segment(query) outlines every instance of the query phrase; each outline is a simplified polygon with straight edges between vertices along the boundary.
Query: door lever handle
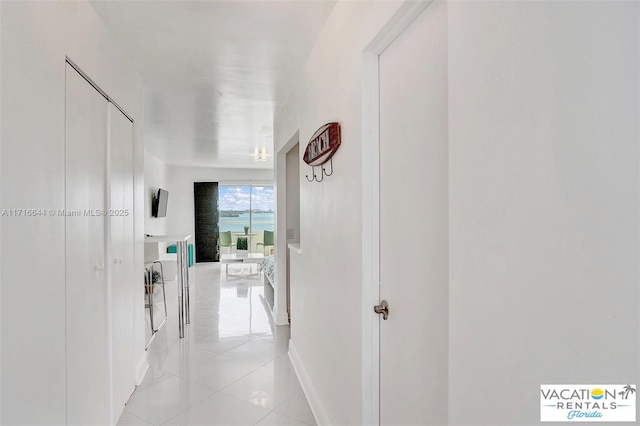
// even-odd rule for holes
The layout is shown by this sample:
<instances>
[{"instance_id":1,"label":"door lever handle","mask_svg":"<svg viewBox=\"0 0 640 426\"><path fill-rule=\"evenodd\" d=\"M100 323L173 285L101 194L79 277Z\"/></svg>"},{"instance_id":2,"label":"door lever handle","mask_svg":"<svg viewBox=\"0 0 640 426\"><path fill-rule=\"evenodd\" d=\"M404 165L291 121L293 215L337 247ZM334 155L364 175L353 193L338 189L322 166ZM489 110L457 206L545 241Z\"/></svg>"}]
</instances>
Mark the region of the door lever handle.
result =
<instances>
[{"instance_id":1,"label":"door lever handle","mask_svg":"<svg viewBox=\"0 0 640 426\"><path fill-rule=\"evenodd\" d=\"M373 307L376 314L382 314L383 318L383 320L387 320L388 318L389 312L388 303L386 300L382 300L380 304L381 305L376 305Z\"/></svg>"}]
</instances>

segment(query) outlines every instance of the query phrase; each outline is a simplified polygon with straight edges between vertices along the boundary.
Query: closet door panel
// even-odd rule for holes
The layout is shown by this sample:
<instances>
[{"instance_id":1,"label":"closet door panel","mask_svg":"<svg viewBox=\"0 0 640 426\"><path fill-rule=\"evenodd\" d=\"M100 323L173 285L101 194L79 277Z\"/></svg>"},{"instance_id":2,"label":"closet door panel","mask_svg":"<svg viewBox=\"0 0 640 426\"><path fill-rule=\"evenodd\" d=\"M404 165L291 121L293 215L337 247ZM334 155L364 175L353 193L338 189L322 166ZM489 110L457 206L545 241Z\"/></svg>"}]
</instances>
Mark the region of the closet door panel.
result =
<instances>
[{"instance_id":1,"label":"closet door panel","mask_svg":"<svg viewBox=\"0 0 640 426\"><path fill-rule=\"evenodd\" d=\"M67 413L67 423L73 425L108 424L110 419L109 406L109 374L107 312L107 286L105 256L105 193L107 125L107 101L73 69L67 65L66 74L66 85L65 200L66 301Z\"/></svg>"},{"instance_id":2,"label":"closet door panel","mask_svg":"<svg viewBox=\"0 0 640 426\"><path fill-rule=\"evenodd\" d=\"M135 387L134 350L134 284L142 285L142 275L133 276L133 218L132 214L133 200L133 124L113 105L109 103L110 149L110 167L111 175L109 219L111 223L112 275L111 285L113 372L113 416L115 422L119 418L127 401Z\"/></svg>"}]
</instances>

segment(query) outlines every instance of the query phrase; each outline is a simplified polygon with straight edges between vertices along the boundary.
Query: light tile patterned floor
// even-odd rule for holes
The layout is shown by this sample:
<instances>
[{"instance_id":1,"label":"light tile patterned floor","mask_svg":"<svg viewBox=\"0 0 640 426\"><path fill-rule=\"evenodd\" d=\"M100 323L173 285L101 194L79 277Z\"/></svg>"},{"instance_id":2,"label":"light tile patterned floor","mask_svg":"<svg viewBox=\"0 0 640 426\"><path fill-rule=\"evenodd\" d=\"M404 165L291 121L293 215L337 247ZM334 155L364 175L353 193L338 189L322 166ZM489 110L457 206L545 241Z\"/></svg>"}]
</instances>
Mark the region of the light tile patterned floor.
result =
<instances>
[{"instance_id":1,"label":"light tile patterned floor","mask_svg":"<svg viewBox=\"0 0 640 426\"><path fill-rule=\"evenodd\" d=\"M265 307L262 278L248 270L239 265L230 266L230 275L226 275L218 263L195 264L190 270L192 323L185 327L185 338L178 338L177 315L177 290L175 281L166 283L169 318L148 349L149 370L144 380L131 397L117 425L228 425L293 426L316 425L287 354L289 335L289 326L276 327L270 320ZM162 300L156 292L156 303Z\"/></svg>"}]
</instances>

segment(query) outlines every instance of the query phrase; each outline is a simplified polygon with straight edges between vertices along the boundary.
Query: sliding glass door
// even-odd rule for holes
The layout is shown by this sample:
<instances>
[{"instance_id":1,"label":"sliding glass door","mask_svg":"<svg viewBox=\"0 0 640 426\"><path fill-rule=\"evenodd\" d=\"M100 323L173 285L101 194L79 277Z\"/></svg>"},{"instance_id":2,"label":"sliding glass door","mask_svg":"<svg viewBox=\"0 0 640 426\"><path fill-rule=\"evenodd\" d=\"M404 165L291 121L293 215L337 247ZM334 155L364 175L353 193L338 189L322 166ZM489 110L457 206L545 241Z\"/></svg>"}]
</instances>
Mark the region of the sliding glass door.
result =
<instances>
[{"instance_id":1,"label":"sliding glass door","mask_svg":"<svg viewBox=\"0 0 640 426\"><path fill-rule=\"evenodd\" d=\"M219 232L231 232L233 247L232 251L241 250L247 250L251 252L262 252L262 244L258 250L257 245L264 243L264 231L274 231L274 193L273 186L241 185L219 185ZM246 249L243 241L246 240ZM227 251L223 248L223 253Z\"/></svg>"}]
</instances>

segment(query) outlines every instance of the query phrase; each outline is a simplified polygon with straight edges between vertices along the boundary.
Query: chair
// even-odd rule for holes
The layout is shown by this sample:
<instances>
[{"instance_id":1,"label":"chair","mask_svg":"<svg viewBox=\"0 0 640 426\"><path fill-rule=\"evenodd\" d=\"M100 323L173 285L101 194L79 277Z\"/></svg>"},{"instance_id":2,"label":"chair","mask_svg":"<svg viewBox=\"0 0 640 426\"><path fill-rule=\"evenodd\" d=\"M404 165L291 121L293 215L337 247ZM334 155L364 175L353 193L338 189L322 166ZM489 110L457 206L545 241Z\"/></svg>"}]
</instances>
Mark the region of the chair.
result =
<instances>
[{"instance_id":1,"label":"chair","mask_svg":"<svg viewBox=\"0 0 640 426\"><path fill-rule=\"evenodd\" d=\"M194 261L193 244L188 244L187 247L187 262L189 268L193 265ZM167 245L167 253L172 254L177 254L177 244Z\"/></svg>"},{"instance_id":2,"label":"chair","mask_svg":"<svg viewBox=\"0 0 640 426\"><path fill-rule=\"evenodd\" d=\"M148 298L148 304L145 300L145 308L149 309L151 333L155 333L165 322L167 318L167 309L163 264L158 260L159 256L159 248L157 243L145 243L145 266L145 294ZM153 298L155 285L162 286L162 291L165 317L160 325L156 328L154 321L154 312L153 314L154 303ZM156 272L154 266L158 265L160 269L159 273Z\"/></svg>"},{"instance_id":3,"label":"chair","mask_svg":"<svg viewBox=\"0 0 640 426\"><path fill-rule=\"evenodd\" d=\"M264 230L263 238L263 242L259 242L255 245L257 250L257 246L262 245L263 247L263 254L265 254L264 251L265 250L267 246L274 246L274 231L272 231Z\"/></svg>"},{"instance_id":4,"label":"chair","mask_svg":"<svg viewBox=\"0 0 640 426\"><path fill-rule=\"evenodd\" d=\"M235 244L232 243L232 240L231 231L225 231L219 233L219 245L221 248L224 247L228 247L229 249L229 253L233 252L232 251L232 248Z\"/></svg>"},{"instance_id":5,"label":"chair","mask_svg":"<svg viewBox=\"0 0 640 426\"><path fill-rule=\"evenodd\" d=\"M145 303L145 308L149 308L150 320L150 324L152 333L157 332L167 319L167 310L165 286L163 267L162 262L156 260L145 265L145 292L148 297L148 303ZM153 296L154 292L154 285L158 285L162 287L165 317L160 325L156 329L154 322L154 316L153 312L154 306ZM153 267L158 264L161 269L156 279L156 271Z\"/></svg>"}]
</instances>

